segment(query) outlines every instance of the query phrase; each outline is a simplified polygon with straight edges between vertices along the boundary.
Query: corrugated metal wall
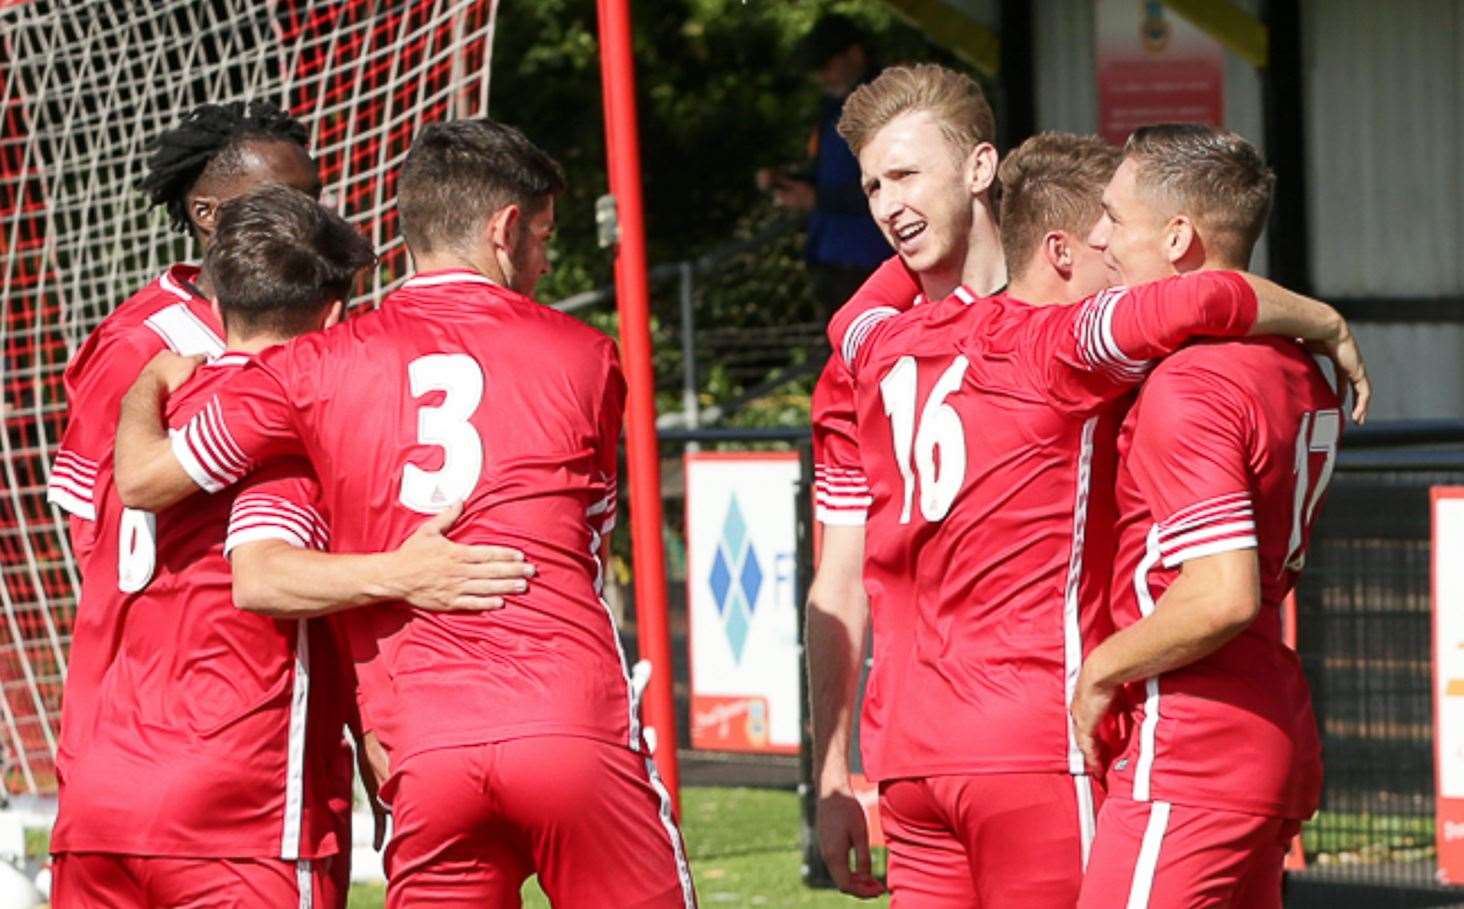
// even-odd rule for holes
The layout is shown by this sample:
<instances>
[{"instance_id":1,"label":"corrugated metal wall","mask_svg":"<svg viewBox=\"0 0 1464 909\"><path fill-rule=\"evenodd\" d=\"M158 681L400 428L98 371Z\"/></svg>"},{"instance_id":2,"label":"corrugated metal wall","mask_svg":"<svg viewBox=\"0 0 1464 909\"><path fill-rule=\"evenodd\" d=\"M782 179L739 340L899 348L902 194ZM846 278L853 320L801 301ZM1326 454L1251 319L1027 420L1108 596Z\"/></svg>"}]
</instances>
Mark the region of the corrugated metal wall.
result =
<instances>
[{"instance_id":1,"label":"corrugated metal wall","mask_svg":"<svg viewBox=\"0 0 1464 909\"><path fill-rule=\"evenodd\" d=\"M1464 54L1464 0L1307 0L1303 5L1304 52L1312 278L1319 294L1329 298L1375 299L1380 318L1407 318L1407 298L1464 298ZM1356 326L1379 386L1374 413L1379 419L1464 417L1464 325L1456 321L1431 323L1412 321L1407 324L1366 323Z\"/></svg>"},{"instance_id":2,"label":"corrugated metal wall","mask_svg":"<svg viewBox=\"0 0 1464 909\"><path fill-rule=\"evenodd\" d=\"M1319 291L1346 297L1426 297L1464 295L1464 198L1460 176L1464 169L1464 0L1309 0L1303 3L1303 49L1306 72L1306 119L1313 278Z\"/></svg>"}]
</instances>

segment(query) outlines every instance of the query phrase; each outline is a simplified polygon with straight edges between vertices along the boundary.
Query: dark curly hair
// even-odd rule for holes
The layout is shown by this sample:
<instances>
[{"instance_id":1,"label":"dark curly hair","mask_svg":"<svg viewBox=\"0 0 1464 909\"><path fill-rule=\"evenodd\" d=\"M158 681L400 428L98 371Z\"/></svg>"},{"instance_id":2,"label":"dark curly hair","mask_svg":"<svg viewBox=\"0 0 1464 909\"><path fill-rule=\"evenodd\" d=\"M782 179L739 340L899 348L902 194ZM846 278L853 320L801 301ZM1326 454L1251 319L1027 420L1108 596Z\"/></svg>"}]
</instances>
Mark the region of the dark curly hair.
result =
<instances>
[{"instance_id":1,"label":"dark curly hair","mask_svg":"<svg viewBox=\"0 0 1464 909\"><path fill-rule=\"evenodd\" d=\"M239 166L241 149L250 140L285 141L308 150L309 134L304 125L273 104L256 100L202 105L189 112L177 126L162 133L149 143L148 173L139 181L138 187L154 205L163 206L176 230L187 231L190 225L186 203L187 194L206 172L225 172L229 168Z\"/></svg>"}]
</instances>

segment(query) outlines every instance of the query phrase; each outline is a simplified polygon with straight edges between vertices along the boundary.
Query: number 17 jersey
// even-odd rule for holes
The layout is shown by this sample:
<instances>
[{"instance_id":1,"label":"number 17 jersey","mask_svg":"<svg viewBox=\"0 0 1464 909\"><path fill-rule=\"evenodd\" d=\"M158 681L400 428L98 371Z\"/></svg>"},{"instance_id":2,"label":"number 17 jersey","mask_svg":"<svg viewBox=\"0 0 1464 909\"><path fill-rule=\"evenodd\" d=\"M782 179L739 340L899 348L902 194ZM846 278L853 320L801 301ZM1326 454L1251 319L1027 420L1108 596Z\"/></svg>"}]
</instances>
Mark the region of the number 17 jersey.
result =
<instances>
[{"instance_id":1,"label":"number 17 jersey","mask_svg":"<svg viewBox=\"0 0 1464 909\"><path fill-rule=\"evenodd\" d=\"M494 612L433 613L393 603L355 609L341 617L357 669L363 726L376 732L396 765L420 751L539 735L578 735L638 749L640 739L632 695L612 615L599 596L599 549L615 513L616 450L625 388L612 341L585 324L467 271L418 274L385 299L380 309L269 351L245 369L174 438L174 452L199 485L211 490L233 483L261 462L299 451L311 460L320 481L335 552L374 552L395 549L429 516L462 499L466 509L448 535L459 543L508 545L522 550L539 571L527 591Z\"/></svg>"}]
</instances>

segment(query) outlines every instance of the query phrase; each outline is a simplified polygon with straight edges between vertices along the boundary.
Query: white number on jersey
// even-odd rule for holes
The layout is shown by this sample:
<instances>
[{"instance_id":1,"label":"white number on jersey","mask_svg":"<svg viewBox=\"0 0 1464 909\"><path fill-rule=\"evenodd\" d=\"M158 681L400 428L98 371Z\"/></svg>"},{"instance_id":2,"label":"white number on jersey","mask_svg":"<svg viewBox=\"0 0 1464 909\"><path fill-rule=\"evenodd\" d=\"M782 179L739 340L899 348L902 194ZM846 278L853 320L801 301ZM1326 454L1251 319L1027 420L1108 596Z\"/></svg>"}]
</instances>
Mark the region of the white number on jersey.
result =
<instances>
[{"instance_id":1,"label":"white number on jersey","mask_svg":"<svg viewBox=\"0 0 1464 909\"><path fill-rule=\"evenodd\" d=\"M1341 415L1339 411L1328 410L1307 413L1303 415L1296 442L1295 457L1295 485L1291 534L1285 567L1292 571L1301 571L1305 562L1304 529L1310 526L1317 506L1329 483L1335 464L1341 429ZM1326 455L1321 469L1317 477L1310 477L1310 457L1314 452Z\"/></svg>"},{"instance_id":2,"label":"white number on jersey","mask_svg":"<svg viewBox=\"0 0 1464 909\"><path fill-rule=\"evenodd\" d=\"M124 507L120 520L118 550L118 589L125 593L137 593L146 588L153 576L156 565L156 517L152 512Z\"/></svg>"},{"instance_id":3,"label":"white number on jersey","mask_svg":"<svg viewBox=\"0 0 1464 909\"><path fill-rule=\"evenodd\" d=\"M482 470L484 455L481 437L470 421L482 400L486 380L477 362L466 354L431 354L414 359L408 366L411 396L415 399L434 391L444 392L444 399L439 405L422 407L419 411L417 436L419 443L440 446L444 452L443 466L436 470L425 470L413 464L405 464L399 499L403 505L419 513L435 514L455 502L467 498L477 484Z\"/></svg>"},{"instance_id":4,"label":"white number on jersey","mask_svg":"<svg viewBox=\"0 0 1464 909\"><path fill-rule=\"evenodd\" d=\"M915 417L918 373L915 357L907 356L900 358L879 384L886 414L890 417L895 460L903 480L903 502L900 523L910 523L917 473L919 478L921 515L929 522L941 521L948 513L964 481L966 466L965 431L957 412L945 399L960 388L968 363L964 356L957 356L937 381L924 405L917 425ZM936 450L941 453L937 465ZM913 469L911 462L912 448L914 456Z\"/></svg>"}]
</instances>

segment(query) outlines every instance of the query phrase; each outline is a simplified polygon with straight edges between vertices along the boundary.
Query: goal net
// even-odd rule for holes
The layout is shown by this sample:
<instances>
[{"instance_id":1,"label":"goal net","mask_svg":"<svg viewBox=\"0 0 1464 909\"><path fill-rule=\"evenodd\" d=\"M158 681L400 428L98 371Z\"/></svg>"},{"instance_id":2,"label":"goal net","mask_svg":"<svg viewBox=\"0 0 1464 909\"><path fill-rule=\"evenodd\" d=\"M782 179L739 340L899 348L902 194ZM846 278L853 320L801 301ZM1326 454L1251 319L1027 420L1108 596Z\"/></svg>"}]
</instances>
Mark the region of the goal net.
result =
<instances>
[{"instance_id":1,"label":"goal net","mask_svg":"<svg viewBox=\"0 0 1464 909\"><path fill-rule=\"evenodd\" d=\"M190 257L189 240L171 230L162 211L149 211L135 186L144 169L148 140L199 103L262 97L288 108L309 126L325 187L324 200L364 228L382 260L360 301L374 301L405 277L406 257L395 223L395 173L417 128L427 122L486 113L495 0L154 0L143 4L107 0L0 0L0 342L3 346L0 453L0 749L6 792L43 795L55 792L54 758L68 648L80 579L69 549L65 516L45 502L48 471L67 416L61 377L69 356L104 315L172 263Z\"/></svg>"}]
</instances>

